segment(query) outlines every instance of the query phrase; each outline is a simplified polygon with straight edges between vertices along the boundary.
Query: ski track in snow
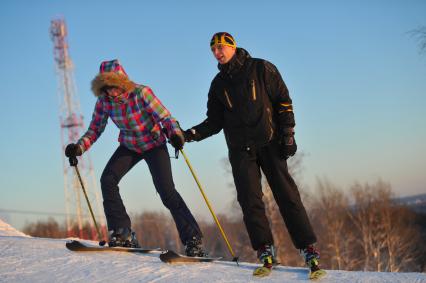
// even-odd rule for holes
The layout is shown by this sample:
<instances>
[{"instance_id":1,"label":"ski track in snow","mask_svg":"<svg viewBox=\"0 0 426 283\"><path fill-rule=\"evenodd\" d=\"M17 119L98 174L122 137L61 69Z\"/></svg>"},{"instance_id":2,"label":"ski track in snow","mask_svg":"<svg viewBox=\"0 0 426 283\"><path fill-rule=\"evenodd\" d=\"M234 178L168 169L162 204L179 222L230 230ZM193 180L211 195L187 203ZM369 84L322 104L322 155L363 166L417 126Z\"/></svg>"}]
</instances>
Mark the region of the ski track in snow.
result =
<instances>
[{"instance_id":1,"label":"ski track in snow","mask_svg":"<svg viewBox=\"0 0 426 283\"><path fill-rule=\"evenodd\" d=\"M15 230L0 220L0 282L130 282L171 282L175 283L196 282L309 282L307 268L301 268L280 266L273 270L271 276L264 278L254 278L252 274L253 270L257 265L243 262L238 266L233 262L224 261L211 263L183 264L170 265L161 262L157 254L136 254L121 252L73 252L66 249L65 244L68 239L52 239L29 237L20 232ZM355 272L329 270L327 277L319 282L399 282L404 283L411 282L415 283L426 282L426 274L419 273ZM1 230L5 227L9 228L6 232ZM85 241L94 244L95 242Z\"/></svg>"}]
</instances>

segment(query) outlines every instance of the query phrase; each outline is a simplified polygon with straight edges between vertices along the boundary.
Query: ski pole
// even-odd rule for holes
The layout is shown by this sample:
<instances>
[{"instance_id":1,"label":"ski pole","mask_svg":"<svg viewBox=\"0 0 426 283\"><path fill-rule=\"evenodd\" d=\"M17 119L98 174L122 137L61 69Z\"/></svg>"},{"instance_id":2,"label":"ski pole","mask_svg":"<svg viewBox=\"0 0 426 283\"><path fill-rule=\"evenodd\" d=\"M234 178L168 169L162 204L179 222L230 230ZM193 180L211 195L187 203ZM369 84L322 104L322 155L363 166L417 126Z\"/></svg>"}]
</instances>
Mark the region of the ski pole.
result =
<instances>
[{"instance_id":1,"label":"ski pole","mask_svg":"<svg viewBox=\"0 0 426 283\"><path fill-rule=\"evenodd\" d=\"M84 184L81 177L80 173L77 166L78 162L77 158L75 157L70 157L69 160L70 166L75 167L75 170L82 188L86 201L94 223L98 235L99 241L99 245L103 246L106 243L103 239L102 241L102 236L101 234L95 218L94 215L92 208L85 189Z\"/></svg>"},{"instance_id":2,"label":"ski pole","mask_svg":"<svg viewBox=\"0 0 426 283\"><path fill-rule=\"evenodd\" d=\"M218 219L215 214L206 195L205 194L203 189L186 155L183 150L184 149L180 149L180 151L186 162L192 174L205 201L212 215L214 220L220 231L222 236L225 241L227 245L228 249L233 257L233 261L235 261L238 265L238 257L235 255L229 242L224 231L221 226Z\"/></svg>"}]
</instances>

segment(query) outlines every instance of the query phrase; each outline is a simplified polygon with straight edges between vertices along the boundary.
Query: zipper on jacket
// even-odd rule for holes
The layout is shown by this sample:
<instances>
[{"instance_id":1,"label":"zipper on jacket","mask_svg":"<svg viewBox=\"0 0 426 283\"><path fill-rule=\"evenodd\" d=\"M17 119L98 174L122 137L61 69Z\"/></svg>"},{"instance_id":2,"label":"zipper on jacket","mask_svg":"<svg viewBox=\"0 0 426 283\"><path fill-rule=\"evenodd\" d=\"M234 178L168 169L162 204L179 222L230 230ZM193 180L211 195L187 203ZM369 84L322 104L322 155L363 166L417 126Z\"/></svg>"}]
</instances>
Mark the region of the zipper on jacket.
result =
<instances>
[{"instance_id":1,"label":"zipper on jacket","mask_svg":"<svg viewBox=\"0 0 426 283\"><path fill-rule=\"evenodd\" d=\"M255 80L253 80L251 81L252 91L252 95L253 101L256 101L256 91L255 84Z\"/></svg>"},{"instance_id":2,"label":"zipper on jacket","mask_svg":"<svg viewBox=\"0 0 426 283\"><path fill-rule=\"evenodd\" d=\"M274 131L272 125L272 115L271 111L269 107L266 108L267 110L269 123L270 133L269 141L272 140L274 133Z\"/></svg>"},{"instance_id":3,"label":"zipper on jacket","mask_svg":"<svg viewBox=\"0 0 426 283\"><path fill-rule=\"evenodd\" d=\"M231 101L227 92L225 88L224 93L225 96L229 107L232 108L233 107Z\"/></svg>"}]
</instances>

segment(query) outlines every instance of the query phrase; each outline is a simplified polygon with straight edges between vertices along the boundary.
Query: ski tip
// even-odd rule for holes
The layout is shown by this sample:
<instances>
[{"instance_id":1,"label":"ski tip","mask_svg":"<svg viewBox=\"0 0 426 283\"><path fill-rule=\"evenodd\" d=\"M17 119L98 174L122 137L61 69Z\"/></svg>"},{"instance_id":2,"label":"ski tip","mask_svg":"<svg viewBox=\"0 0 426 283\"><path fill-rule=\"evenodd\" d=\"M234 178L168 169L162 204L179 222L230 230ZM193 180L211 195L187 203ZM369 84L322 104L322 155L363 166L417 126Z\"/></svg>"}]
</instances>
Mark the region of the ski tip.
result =
<instances>
[{"instance_id":1,"label":"ski tip","mask_svg":"<svg viewBox=\"0 0 426 283\"><path fill-rule=\"evenodd\" d=\"M309 277L309 279L314 281L319 280L326 276L326 274L327 274L325 270L321 269L318 270L313 272L310 272Z\"/></svg>"},{"instance_id":2,"label":"ski tip","mask_svg":"<svg viewBox=\"0 0 426 283\"><path fill-rule=\"evenodd\" d=\"M253 276L258 277L265 277L269 275L270 275L271 271L271 268L267 268L267 267L262 266L257 268L253 271Z\"/></svg>"},{"instance_id":3,"label":"ski tip","mask_svg":"<svg viewBox=\"0 0 426 283\"><path fill-rule=\"evenodd\" d=\"M163 253L161 253L159 257L161 261L168 263L172 263L174 259L179 258L180 258L180 255L175 252L171 250L167 250Z\"/></svg>"},{"instance_id":4,"label":"ski tip","mask_svg":"<svg viewBox=\"0 0 426 283\"><path fill-rule=\"evenodd\" d=\"M84 246L78 241L76 240L71 240L66 242L66 247L69 249L73 249Z\"/></svg>"}]
</instances>

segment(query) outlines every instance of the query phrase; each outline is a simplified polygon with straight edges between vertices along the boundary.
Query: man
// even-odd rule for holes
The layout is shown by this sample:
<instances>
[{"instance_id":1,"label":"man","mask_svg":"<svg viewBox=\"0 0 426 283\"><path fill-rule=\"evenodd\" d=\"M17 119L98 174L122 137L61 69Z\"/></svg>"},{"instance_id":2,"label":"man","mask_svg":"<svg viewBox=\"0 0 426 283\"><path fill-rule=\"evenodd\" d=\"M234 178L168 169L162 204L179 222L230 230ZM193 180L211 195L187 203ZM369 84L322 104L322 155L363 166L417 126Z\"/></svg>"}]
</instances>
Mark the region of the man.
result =
<instances>
[{"instance_id":1,"label":"man","mask_svg":"<svg viewBox=\"0 0 426 283\"><path fill-rule=\"evenodd\" d=\"M92 80L92 90L97 99L91 122L87 132L74 144L68 145L65 150L65 156L70 157L80 156L92 146L103 132L109 117L120 130L119 139L120 144L108 162L101 176L101 186L103 197L103 203L109 231L109 246L139 247L135 234L131 229L131 222L121 198L118 185L122 177L135 165L142 160L146 161L153 179L154 185L163 203L170 211L176 224L180 238L185 247L186 256L205 256L201 241L202 234L196 221L180 195L176 190L173 181L170 160L166 144L166 132L172 146L178 149L182 149L184 144L183 134L175 120L149 87L137 84L130 80L118 60L102 61L99 74Z\"/></svg>"},{"instance_id":2,"label":"man","mask_svg":"<svg viewBox=\"0 0 426 283\"><path fill-rule=\"evenodd\" d=\"M317 240L300 198L297 186L288 171L286 159L295 154L297 149L294 137L295 122L292 104L287 88L276 67L268 61L252 58L245 49L236 47L235 39L228 33L220 32L213 35L210 45L212 53L218 62L219 72L212 81L208 96L207 109L207 118L200 124L185 131L185 138L188 142L201 140L217 133L223 129L229 151L229 158L236 188L238 201L242 209L244 221L253 247L263 265L259 272L268 272L272 267L275 259L274 254L273 237L265 213L264 204L262 200L261 169L266 177L295 246L302 254L306 263L313 272L319 270L318 264L319 254L313 245Z\"/></svg>"}]
</instances>

